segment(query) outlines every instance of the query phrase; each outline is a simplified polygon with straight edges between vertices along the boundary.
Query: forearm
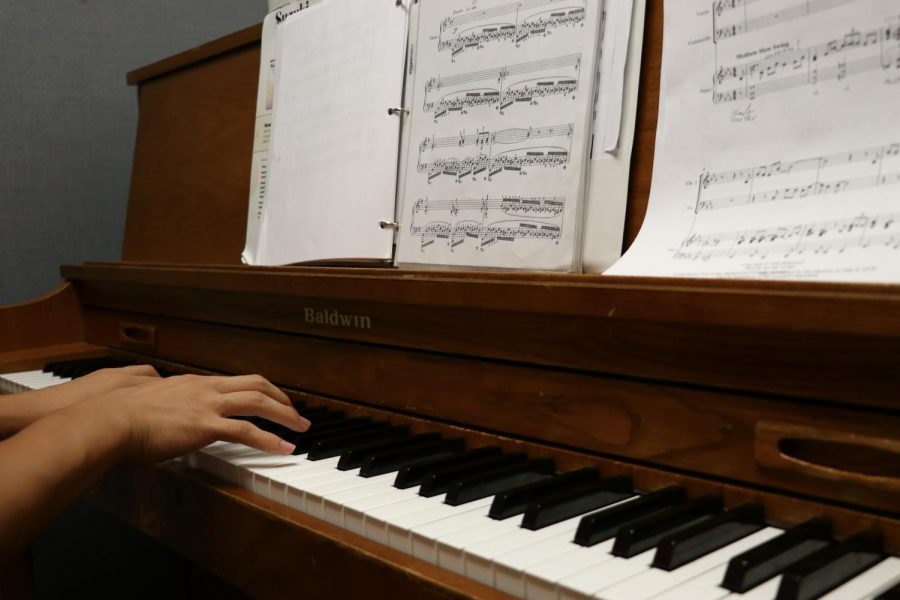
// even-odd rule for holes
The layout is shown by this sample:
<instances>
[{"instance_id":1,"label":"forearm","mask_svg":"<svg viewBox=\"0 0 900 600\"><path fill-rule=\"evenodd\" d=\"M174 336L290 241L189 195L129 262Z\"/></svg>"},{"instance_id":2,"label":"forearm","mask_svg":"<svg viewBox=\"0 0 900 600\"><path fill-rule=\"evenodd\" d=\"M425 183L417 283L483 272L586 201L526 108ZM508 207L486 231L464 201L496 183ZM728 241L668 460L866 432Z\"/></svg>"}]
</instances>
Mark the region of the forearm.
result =
<instances>
[{"instance_id":1,"label":"forearm","mask_svg":"<svg viewBox=\"0 0 900 600\"><path fill-rule=\"evenodd\" d=\"M62 390L55 389L57 385L43 390L39 390L7 395L0 395L0 440L6 439L22 430L43 417L58 409L70 404Z\"/></svg>"},{"instance_id":2,"label":"forearm","mask_svg":"<svg viewBox=\"0 0 900 600\"><path fill-rule=\"evenodd\" d=\"M71 410L57 412L33 424L0 445L0 562L4 562L20 551L69 503L94 485L103 474L120 460L123 437L121 424L115 421L116 416Z\"/></svg>"}]
</instances>

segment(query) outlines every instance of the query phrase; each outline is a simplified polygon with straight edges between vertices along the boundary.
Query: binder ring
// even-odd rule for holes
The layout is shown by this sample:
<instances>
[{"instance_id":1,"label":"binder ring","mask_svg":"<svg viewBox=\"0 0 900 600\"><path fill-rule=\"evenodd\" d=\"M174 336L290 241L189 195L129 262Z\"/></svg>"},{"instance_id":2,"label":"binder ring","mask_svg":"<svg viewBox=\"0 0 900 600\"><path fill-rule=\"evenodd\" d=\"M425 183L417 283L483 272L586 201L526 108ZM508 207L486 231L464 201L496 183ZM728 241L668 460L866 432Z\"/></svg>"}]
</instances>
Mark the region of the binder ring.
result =
<instances>
[{"instance_id":1,"label":"binder ring","mask_svg":"<svg viewBox=\"0 0 900 600\"><path fill-rule=\"evenodd\" d=\"M392 107L387 109L388 114L393 116L394 115L398 115L402 116L409 113L409 109L404 108L400 107Z\"/></svg>"},{"instance_id":2,"label":"binder ring","mask_svg":"<svg viewBox=\"0 0 900 600\"><path fill-rule=\"evenodd\" d=\"M399 223L397 222L383 220L379 220L379 227L384 230L389 229L395 230L399 229Z\"/></svg>"}]
</instances>

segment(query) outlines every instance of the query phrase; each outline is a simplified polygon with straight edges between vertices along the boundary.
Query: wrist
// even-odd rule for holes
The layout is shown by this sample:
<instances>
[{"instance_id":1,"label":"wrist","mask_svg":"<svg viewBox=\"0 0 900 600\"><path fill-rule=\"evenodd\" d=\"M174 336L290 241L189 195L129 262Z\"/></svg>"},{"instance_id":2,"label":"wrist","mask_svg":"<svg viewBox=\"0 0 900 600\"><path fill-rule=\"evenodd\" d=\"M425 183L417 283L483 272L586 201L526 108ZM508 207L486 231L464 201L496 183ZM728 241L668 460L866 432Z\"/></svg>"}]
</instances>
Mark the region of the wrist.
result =
<instances>
[{"instance_id":1,"label":"wrist","mask_svg":"<svg viewBox=\"0 0 900 600\"><path fill-rule=\"evenodd\" d=\"M77 435L85 452L85 460L107 469L126 460L130 436L130 425L126 415L120 410L116 410L107 403L90 400L86 400L54 412L41 421L49 422L56 427L63 427Z\"/></svg>"}]
</instances>

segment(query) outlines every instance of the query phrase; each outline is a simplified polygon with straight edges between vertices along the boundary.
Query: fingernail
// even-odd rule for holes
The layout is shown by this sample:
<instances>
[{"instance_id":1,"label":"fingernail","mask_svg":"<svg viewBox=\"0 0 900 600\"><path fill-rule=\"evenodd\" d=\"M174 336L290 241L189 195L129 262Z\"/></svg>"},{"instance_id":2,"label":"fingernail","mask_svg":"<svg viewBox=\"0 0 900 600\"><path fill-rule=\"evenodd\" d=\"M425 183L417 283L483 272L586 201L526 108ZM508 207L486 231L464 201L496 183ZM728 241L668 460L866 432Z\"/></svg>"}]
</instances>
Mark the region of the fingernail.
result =
<instances>
[{"instance_id":1,"label":"fingernail","mask_svg":"<svg viewBox=\"0 0 900 600\"><path fill-rule=\"evenodd\" d=\"M295 445L283 440L279 443L279 450L285 455L293 454L292 453L296 447Z\"/></svg>"},{"instance_id":2,"label":"fingernail","mask_svg":"<svg viewBox=\"0 0 900 600\"><path fill-rule=\"evenodd\" d=\"M308 419L301 417L299 417L300 423L302 428L302 432L308 430L311 425L311 423Z\"/></svg>"}]
</instances>

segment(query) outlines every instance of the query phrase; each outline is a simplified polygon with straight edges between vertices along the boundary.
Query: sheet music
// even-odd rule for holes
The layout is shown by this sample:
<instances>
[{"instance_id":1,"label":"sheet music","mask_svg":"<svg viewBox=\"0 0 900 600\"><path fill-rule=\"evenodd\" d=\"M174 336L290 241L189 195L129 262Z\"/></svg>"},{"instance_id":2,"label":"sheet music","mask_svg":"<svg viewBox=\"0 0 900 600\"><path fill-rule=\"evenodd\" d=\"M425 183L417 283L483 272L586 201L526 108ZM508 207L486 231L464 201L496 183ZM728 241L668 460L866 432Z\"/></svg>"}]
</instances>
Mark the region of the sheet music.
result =
<instances>
[{"instance_id":1,"label":"sheet music","mask_svg":"<svg viewBox=\"0 0 900 600\"><path fill-rule=\"evenodd\" d=\"M241 260L246 264L256 264L256 257L260 223L265 210L267 191L268 167L268 153L271 134L272 110L274 100L275 80L275 29L290 16L315 4L321 0L302 0L285 4L270 12L264 20L261 37L261 50L260 67L251 168L251 184L245 246Z\"/></svg>"},{"instance_id":2,"label":"sheet music","mask_svg":"<svg viewBox=\"0 0 900 600\"><path fill-rule=\"evenodd\" d=\"M596 114L593 127L594 137L592 152L592 158L600 158L604 153L615 154L619 147L625 90L625 73L630 41L634 8L634 0L606 0L603 4L604 20L601 44L600 67L598 71L599 85Z\"/></svg>"},{"instance_id":3,"label":"sheet music","mask_svg":"<svg viewBox=\"0 0 900 600\"><path fill-rule=\"evenodd\" d=\"M398 118L387 111L401 103L407 26L407 7L388 0L331 0L317 4L291 17L278 28L275 95L267 205L263 218L258 257L259 264L282 264L305 261L343 259L391 259L393 247L393 231L380 228L379 222L393 220L396 194L396 178L400 131Z\"/></svg>"},{"instance_id":4,"label":"sheet music","mask_svg":"<svg viewBox=\"0 0 900 600\"><path fill-rule=\"evenodd\" d=\"M576 267L580 250L579 234L586 170L599 30L599 2L584 0L424 0L420 1L414 89L410 111L410 133L398 247L398 263L565 270Z\"/></svg>"},{"instance_id":5,"label":"sheet music","mask_svg":"<svg viewBox=\"0 0 900 600\"><path fill-rule=\"evenodd\" d=\"M900 281L900 65L900 13L892 0L667 0L661 106L651 199L644 225L632 248L607 274L816 279L846 281Z\"/></svg>"},{"instance_id":6,"label":"sheet music","mask_svg":"<svg viewBox=\"0 0 900 600\"><path fill-rule=\"evenodd\" d=\"M619 53L623 55L624 68L621 87L617 92L621 100L617 119L612 119L617 131L615 152L604 152L600 141L604 137L598 133L597 127L612 134L611 128L595 124L593 148L594 156L590 163L589 185L584 213L584 225L582 263L584 272L601 273L621 257L635 127L636 123L643 44L644 21L646 9L645 0L627 1L630 20L628 24L627 47ZM598 109L598 120L606 122L602 115L612 116L608 109ZM607 10L612 10L613 2L606 2ZM600 87L604 86L605 79L601 72Z\"/></svg>"}]
</instances>

